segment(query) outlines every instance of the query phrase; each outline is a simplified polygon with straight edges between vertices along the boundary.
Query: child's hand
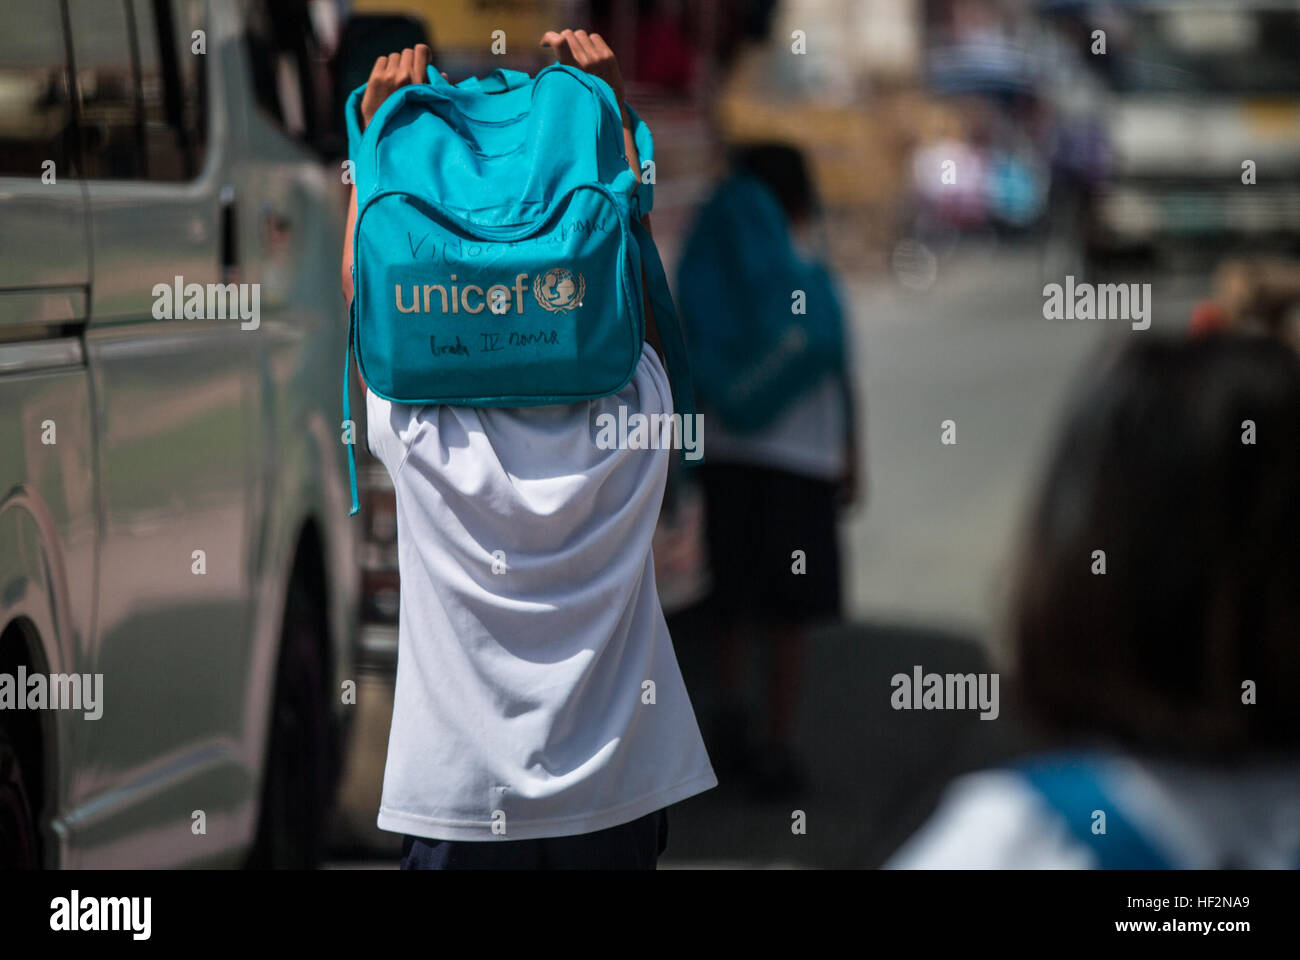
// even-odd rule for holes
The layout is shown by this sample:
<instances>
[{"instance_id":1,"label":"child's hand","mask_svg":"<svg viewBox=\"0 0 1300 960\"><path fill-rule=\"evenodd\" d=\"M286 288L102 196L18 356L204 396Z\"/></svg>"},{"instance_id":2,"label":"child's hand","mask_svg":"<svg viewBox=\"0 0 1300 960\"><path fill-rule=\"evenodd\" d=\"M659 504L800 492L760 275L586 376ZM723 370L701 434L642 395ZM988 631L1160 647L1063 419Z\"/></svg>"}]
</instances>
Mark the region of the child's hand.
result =
<instances>
[{"instance_id":1,"label":"child's hand","mask_svg":"<svg viewBox=\"0 0 1300 960\"><path fill-rule=\"evenodd\" d=\"M428 65L431 61L431 50L426 44L418 44L413 48L404 49L400 54L395 52L386 57L380 56L372 69L361 104L364 125L368 126L369 122L382 104L396 90L408 84L426 83Z\"/></svg>"},{"instance_id":2,"label":"child's hand","mask_svg":"<svg viewBox=\"0 0 1300 960\"><path fill-rule=\"evenodd\" d=\"M584 31L567 29L562 32L549 31L544 34L541 43L552 47L562 64L574 66L605 81L614 91L621 110L624 102L624 91L623 80L615 55L599 34L589 34Z\"/></svg>"}]
</instances>

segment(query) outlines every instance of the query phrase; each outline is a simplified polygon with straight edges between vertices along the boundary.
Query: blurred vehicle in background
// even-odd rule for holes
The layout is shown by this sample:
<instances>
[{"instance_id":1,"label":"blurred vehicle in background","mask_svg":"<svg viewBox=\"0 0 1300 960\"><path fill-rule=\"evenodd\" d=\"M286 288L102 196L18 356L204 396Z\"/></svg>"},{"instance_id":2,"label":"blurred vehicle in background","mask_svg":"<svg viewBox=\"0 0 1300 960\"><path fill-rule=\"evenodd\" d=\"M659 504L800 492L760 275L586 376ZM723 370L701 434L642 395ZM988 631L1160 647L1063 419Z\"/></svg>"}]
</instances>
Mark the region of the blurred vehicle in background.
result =
<instances>
[{"instance_id":1,"label":"blurred vehicle in background","mask_svg":"<svg viewBox=\"0 0 1300 960\"><path fill-rule=\"evenodd\" d=\"M1061 223L1076 221L1084 262L1232 244L1257 249L1294 249L1300 205L1300 2L1289 0L1145 0L1104 4L1072 0L1047 0L1042 4L1047 22L1062 35L1064 55L1044 65L1056 80L1062 119L1057 165L1073 172L1072 190L1058 191L1054 214ZM1095 52L1098 30L1104 33L1105 53Z\"/></svg>"},{"instance_id":2,"label":"blurred vehicle in background","mask_svg":"<svg viewBox=\"0 0 1300 960\"><path fill-rule=\"evenodd\" d=\"M156 867L186 865L310 865L321 853L345 723L340 684L351 677L357 587L339 419L345 309L336 279L342 224L336 177L320 164L315 139L326 128L321 63L307 3L291 0L45 0L8 6L0 43L0 539L0 675L102 675L102 716L65 709L0 710L0 863L58 867ZM255 308L237 316L205 306L159 305L172 286L232 284Z\"/></svg>"}]
</instances>

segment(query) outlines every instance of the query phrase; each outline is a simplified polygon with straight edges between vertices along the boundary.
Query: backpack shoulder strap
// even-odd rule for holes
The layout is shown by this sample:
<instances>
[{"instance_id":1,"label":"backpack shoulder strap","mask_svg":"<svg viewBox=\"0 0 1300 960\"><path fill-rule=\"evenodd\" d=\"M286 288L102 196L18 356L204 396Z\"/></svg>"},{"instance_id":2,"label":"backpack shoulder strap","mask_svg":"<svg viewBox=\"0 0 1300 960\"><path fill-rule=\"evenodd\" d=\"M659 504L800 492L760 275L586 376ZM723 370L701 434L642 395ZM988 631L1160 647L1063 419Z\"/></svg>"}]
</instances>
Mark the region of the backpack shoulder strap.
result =
<instances>
[{"instance_id":1,"label":"backpack shoulder strap","mask_svg":"<svg viewBox=\"0 0 1300 960\"><path fill-rule=\"evenodd\" d=\"M345 429L351 420L350 387L350 377L356 328L355 297L349 307L349 325L343 378L342 397L343 425ZM351 442L347 444L347 452L349 476L349 490L351 498L349 516L356 515L359 511L359 500L355 446L357 432L353 422L351 432ZM354 284L355 282L355 265L354 267Z\"/></svg>"},{"instance_id":2,"label":"backpack shoulder strap","mask_svg":"<svg viewBox=\"0 0 1300 960\"><path fill-rule=\"evenodd\" d=\"M683 419L695 413L693 390L687 352L679 318L673 302L666 275L654 241L636 216L634 210L631 216L632 232L637 244L645 277L647 297L650 303L664 356L664 361L673 394L674 412L680 414ZM701 457L689 462L697 464L703 461ZM684 461L686 452L683 446L681 454Z\"/></svg>"},{"instance_id":3,"label":"backpack shoulder strap","mask_svg":"<svg viewBox=\"0 0 1300 960\"><path fill-rule=\"evenodd\" d=\"M1092 851L1101 869L1171 869L1171 864L1126 818L1105 787L1106 775L1105 765L1101 758L1085 754L1054 754L1024 760L1012 766L1061 819L1076 842ZM1094 811L1104 811L1106 833L1093 834Z\"/></svg>"},{"instance_id":4,"label":"backpack shoulder strap","mask_svg":"<svg viewBox=\"0 0 1300 960\"><path fill-rule=\"evenodd\" d=\"M619 174L630 178L629 218L645 275L646 291L653 313L673 396L674 410L684 418L695 414L694 392L683 328L673 301L666 273L654 241L640 220L652 211L654 199L653 178L646 182L628 167ZM634 138L641 167L654 160L654 140L649 127L630 105L625 104L633 124ZM703 455L692 461L686 461L684 448L680 451L683 462L703 463Z\"/></svg>"},{"instance_id":5,"label":"backpack shoulder strap","mask_svg":"<svg viewBox=\"0 0 1300 960\"><path fill-rule=\"evenodd\" d=\"M644 216L653 212L655 177L643 179L643 172L647 170L647 164L653 165L655 159L653 134L649 127L631 105L624 102L633 126L633 137L642 171L632 172L633 180L632 194L640 216Z\"/></svg>"}]
</instances>

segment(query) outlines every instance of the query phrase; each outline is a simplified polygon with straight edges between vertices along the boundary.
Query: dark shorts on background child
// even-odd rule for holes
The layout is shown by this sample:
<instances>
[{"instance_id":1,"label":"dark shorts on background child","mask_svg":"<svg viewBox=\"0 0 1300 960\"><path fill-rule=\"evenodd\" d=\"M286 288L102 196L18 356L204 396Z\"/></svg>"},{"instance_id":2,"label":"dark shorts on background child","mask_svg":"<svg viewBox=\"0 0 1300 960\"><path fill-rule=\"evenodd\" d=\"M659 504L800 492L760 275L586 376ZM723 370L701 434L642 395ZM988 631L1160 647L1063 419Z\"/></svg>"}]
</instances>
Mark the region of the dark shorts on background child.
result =
<instances>
[{"instance_id":1,"label":"dark shorts on background child","mask_svg":"<svg viewBox=\"0 0 1300 960\"><path fill-rule=\"evenodd\" d=\"M450 841L404 836L400 869L517 869L654 870L667 844L667 812L661 809L631 822L591 833L568 836L508 841Z\"/></svg>"},{"instance_id":2,"label":"dark shorts on background child","mask_svg":"<svg viewBox=\"0 0 1300 960\"><path fill-rule=\"evenodd\" d=\"M838 620L841 615L840 559L837 535L836 486L833 482L765 466L705 462L700 471L705 498L705 515L715 609L724 616L803 624ZM794 573L795 551L803 551L805 573Z\"/></svg>"}]
</instances>

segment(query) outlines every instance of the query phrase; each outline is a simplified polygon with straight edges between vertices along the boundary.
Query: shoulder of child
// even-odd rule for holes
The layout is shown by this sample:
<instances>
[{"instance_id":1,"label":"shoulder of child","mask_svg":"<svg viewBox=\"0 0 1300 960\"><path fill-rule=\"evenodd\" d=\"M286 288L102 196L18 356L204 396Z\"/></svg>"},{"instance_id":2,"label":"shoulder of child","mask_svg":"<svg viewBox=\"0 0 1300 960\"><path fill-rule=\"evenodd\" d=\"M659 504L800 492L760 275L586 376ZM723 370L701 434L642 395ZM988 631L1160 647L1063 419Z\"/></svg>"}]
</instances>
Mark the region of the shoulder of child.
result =
<instances>
[{"instance_id":1,"label":"shoulder of child","mask_svg":"<svg viewBox=\"0 0 1300 960\"><path fill-rule=\"evenodd\" d=\"M1085 869L1093 866L1091 853L1073 842L1064 826L1024 777L1010 770L990 770L961 777L950 786L930 820L894 854L887 866L892 869Z\"/></svg>"}]
</instances>

